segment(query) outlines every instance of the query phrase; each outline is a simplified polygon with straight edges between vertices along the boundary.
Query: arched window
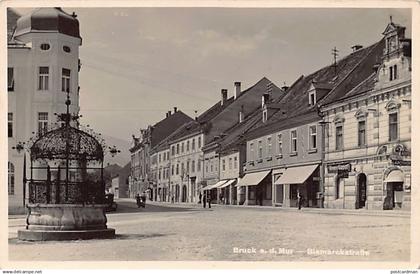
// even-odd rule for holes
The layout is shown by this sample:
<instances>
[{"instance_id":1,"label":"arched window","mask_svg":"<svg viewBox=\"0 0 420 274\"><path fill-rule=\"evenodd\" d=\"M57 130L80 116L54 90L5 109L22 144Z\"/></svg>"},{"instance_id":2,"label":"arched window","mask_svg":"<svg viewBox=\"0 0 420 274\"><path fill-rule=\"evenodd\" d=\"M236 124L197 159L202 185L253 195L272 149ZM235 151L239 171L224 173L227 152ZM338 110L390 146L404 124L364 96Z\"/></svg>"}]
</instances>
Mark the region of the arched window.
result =
<instances>
[{"instance_id":1,"label":"arched window","mask_svg":"<svg viewBox=\"0 0 420 274\"><path fill-rule=\"evenodd\" d=\"M15 187L15 173L14 175L15 170L14 165L10 162L8 162L8 194L10 195L14 195L15 193L14 189Z\"/></svg>"}]
</instances>

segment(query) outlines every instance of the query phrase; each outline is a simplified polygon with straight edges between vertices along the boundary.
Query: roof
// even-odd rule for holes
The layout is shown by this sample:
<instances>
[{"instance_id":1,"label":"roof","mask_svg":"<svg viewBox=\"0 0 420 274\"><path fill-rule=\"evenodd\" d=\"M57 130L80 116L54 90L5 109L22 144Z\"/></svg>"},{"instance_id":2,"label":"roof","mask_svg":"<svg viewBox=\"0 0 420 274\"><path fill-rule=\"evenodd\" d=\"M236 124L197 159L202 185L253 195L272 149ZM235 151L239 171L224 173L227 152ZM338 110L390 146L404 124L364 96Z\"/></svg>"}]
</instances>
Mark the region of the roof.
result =
<instances>
[{"instance_id":1,"label":"roof","mask_svg":"<svg viewBox=\"0 0 420 274\"><path fill-rule=\"evenodd\" d=\"M75 14L72 15L68 14L60 8L38 8L33 11L21 17L17 20L15 34L14 32L14 37L22 35L26 33L35 31L36 32L48 31L49 32L56 32L60 33L81 39L79 29L79 23L77 19Z\"/></svg>"},{"instance_id":2,"label":"roof","mask_svg":"<svg viewBox=\"0 0 420 274\"><path fill-rule=\"evenodd\" d=\"M256 84L240 93L239 97L231 103L231 104L212 119L211 126L206 138L205 143L207 145L214 141L217 141L218 136L239 123L239 113L242 109L244 117L246 117L255 112L261 109L261 99L264 94L268 93L268 87L270 87L270 100L277 100L285 96L285 92L274 84L264 76L263 78L256 83Z\"/></svg>"},{"instance_id":3,"label":"roof","mask_svg":"<svg viewBox=\"0 0 420 274\"><path fill-rule=\"evenodd\" d=\"M193 119L181 111L179 110L152 126L151 137L151 146L152 148L159 144L160 142L175 131L180 127L185 124L193 121Z\"/></svg>"},{"instance_id":4,"label":"roof","mask_svg":"<svg viewBox=\"0 0 420 274\"><path fill-rule=\"evenodd\" d=\"M7 40L8 42L12 40L13 33L15 29L17 20L20 16L19 14L12 9L11 8L7 8Z\"/></svg>"},{"instance_id":5,"label":"roof","mask_svg":"<svg viewBox=\"0 0 420 274\"><path fill-rule=\"evenodd\" d=\"M267 122L263 124L262 120L253 128L247 136L247 138L256 138L268 134L274 130L286 129L285 128L289 122L289 128L314 121L320 118L318 114L318 106L336 100L358 85L371 75L373 66L381 57L384 42L381 41L370 46L356 51L348 55L337 62L336 66L330 65L320 69L310 75L299 78L288 91L286 95L275 105L277 109L273 111L269 117ZM317 98L317 105L309 106L308 101L308 92L311 86L320 89L321 98Z\"/></svg>"}]
</instances>

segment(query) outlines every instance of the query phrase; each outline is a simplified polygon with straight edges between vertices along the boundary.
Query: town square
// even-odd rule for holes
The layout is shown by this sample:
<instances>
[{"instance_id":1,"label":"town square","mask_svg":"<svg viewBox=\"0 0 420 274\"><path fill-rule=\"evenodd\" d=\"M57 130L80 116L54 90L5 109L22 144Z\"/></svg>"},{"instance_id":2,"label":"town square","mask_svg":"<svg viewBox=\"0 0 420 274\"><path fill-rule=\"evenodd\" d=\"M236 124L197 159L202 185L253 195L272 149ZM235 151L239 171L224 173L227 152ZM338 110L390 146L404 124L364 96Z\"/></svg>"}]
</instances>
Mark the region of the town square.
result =
<instances>
[{"instance_id":1,"label":"town square","mask_svg":"<svg viewBox=\"0 0 420 274\"><path fill-rule=\"evenodd\" d=\"M50 7L7 7L7 125L8 255L11 261L269 261L277 262L312 261L409 262L412 258L412 213L416 182L412 172L412 45L411 8L331 8L270 8L126 7L116 8Z\"/></svg>"}]
</instances>

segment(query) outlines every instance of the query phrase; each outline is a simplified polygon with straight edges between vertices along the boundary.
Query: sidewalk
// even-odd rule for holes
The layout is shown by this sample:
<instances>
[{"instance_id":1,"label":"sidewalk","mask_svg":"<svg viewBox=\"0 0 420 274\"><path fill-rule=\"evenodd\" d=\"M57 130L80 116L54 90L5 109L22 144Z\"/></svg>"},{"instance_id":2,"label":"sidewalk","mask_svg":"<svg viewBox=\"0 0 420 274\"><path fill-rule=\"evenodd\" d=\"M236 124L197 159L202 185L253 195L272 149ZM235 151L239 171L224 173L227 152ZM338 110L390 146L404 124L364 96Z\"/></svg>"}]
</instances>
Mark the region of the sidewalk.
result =
<instances>
[{"instance_id":1,"label":"sidewalk","mask_svg":"<svg viewBox=\"0 0 420 274\"><path fill-rule=\"evenodd\" d=\"M307 213L320 214L343 215L353 215L376 216L393 217L410 218L411 216L411 211L395 210L378 210L356 209L343 209L321 208L305 208L307 207L301 209L301 212ZM298 212L297 208L293 208L266 206L244 205L232 205L212 204L212 209L213 207L220 208L249 208L267 210L272 210L289 211ZM181 203L159 202L147 200L148 204L165 206L172 207L193 207L202 208L202 204L194 203ZM121 198L120 201L135 202L135 200L130 198Z\"/></svg>"}]
</instances>

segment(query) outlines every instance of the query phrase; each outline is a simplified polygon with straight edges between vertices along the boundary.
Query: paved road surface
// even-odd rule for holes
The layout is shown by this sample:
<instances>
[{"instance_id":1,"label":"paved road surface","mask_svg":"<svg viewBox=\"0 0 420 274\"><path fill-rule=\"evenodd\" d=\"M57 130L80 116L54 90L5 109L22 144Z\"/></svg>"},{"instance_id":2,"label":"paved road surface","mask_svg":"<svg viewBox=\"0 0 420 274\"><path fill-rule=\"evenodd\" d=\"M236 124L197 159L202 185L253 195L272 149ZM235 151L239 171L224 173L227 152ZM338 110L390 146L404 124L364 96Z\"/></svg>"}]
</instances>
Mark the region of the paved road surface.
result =
<instances>
[{"instance_id":1,"label":"paved road surface","mask_svg":"<svg viewBox=\"0 0 420 274\"><path fill-rule=\"evenodd\" d=\"M99 240L31 243L16 240L17 230L23 228L24 218L9 219L9 260L132 260L136 261L147 260L195 260L238 261L245 260L268 261L347 261L396 261L409 260L409 251L410 219L402 217L330 214L323 214L301 211L287 211L274 209L226 207L216 207L205 209L195 206L183 206L168 204L148 204L144 210L136 208L134 201L119 201L118 212L108 214L108 226L117 229L117 238L112 240Z\"/></svg>"}]
</instances>

